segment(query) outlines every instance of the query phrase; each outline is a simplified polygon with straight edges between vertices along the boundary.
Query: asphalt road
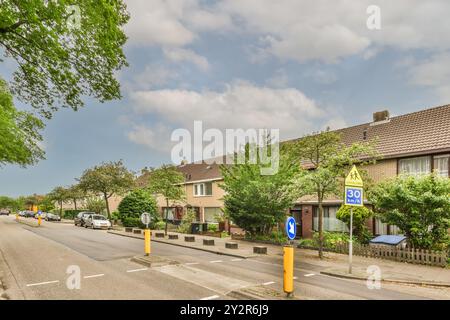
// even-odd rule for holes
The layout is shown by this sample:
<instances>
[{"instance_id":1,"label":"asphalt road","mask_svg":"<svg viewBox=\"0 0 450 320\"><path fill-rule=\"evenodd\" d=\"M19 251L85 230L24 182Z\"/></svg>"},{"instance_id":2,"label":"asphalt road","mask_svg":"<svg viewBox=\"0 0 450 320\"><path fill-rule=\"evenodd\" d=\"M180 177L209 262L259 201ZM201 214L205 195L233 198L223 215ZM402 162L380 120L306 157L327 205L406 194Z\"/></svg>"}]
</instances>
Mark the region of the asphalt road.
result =
<instances>
[{"instance_id":1,"label":"asphalt road","mask_svg":"<svg viewBox=\"0 0 450 320\"><path fill-rule=\"evenodd\" d=\"M11 299L228 299L227 292L241 288L262 285L281 291L283 271L279 257L261 257L249 259L240 259L156 242L152 242L152 254L178 261L181 265L172 265L149 269L130 261L130 257L141 254L143 250L142 240L118 236L99 230L92 230L59 223L44 223L42 227L36 228L16 223L13 217L0 217L0 253L6 262L0 265L0 269L5 270L4 281L7 287L7 293ZM385 285L379 290L369 290L362 281L340 279L319 274L320 268L301 262L295 269L295 290L298 297L309 299L421 299L446 297L434 289L400 285ZM69 289L66 283L70 276L67 272L68 266L76 266L80 268L81 276L81 289Z\"/></svg>"}]
</instances>

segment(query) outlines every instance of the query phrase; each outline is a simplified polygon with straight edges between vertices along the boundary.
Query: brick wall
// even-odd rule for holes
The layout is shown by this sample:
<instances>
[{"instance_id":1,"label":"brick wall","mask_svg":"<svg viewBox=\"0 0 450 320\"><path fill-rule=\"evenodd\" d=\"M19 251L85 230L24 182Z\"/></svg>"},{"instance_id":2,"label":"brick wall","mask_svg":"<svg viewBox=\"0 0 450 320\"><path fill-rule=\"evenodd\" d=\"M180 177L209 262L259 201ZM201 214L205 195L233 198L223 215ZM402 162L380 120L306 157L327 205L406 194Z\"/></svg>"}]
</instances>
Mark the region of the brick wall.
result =
<instances>
[{"instance_id":1,"label":"brick wall","mask_svg":"<svg viewBox=\"0 0 450 320\"><path fill-rule=\"evenodd\" d=\"M302 208L302 237L305 238L312 238L313 231L312 218L313 213L313 209L312 205L303 205Z\"/></svg>"},{"instance_id":2,"label":"brick wall","mask_svg":"<svg viewBox=\"0 0 450 320\"><path fill-rule=\"evenodd\" d=\"M373 179L373 182L377 183L387 178L395 177L397 174L397 160L395 159L389 159L385 160L381 160L376 163L377 164L369 165L365 166L364 168L372 179Z\"/></svg>"}]
</instances>

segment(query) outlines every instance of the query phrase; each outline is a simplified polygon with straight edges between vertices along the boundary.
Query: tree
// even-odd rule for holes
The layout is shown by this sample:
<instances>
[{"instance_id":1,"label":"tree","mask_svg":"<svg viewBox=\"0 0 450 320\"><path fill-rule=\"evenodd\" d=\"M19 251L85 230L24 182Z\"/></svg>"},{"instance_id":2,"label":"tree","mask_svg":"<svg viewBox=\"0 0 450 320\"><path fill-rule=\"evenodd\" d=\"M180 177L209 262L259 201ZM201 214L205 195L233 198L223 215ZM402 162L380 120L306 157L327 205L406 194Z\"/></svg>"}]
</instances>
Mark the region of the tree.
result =
<instances>
[{"instance_id":1,"label":"tree","mask_svg":"<svg viewBox=\"0 0 450 320\"><path fill-rule=\"evenodd\" d=\"M41 210L44 212L49 212L54 209L55 209L54 200L50 197L47 195L41 200L40 201L38 205L40 210Z\"/></svg>"},{"instance_id":2,"label":"tree","mask_svg":"<svg viewBox=\"0 0 450 320\"><path fill-rule=\"evenodd\" d=\"M119 84L113 74L127 64L122 48L126 41L126 36L122 29L130 17L122 0L106 1L45 1L35 0L25 1L3 0L1 5L0 44L3 48L6 56L14 59L18 66L13 76L12 87L13 93L21 100L36 108L49 119L52 112L58 109L58 104L76 110L83 105L81 98L85 96L93 96L102 102L120 98Z\"/></svg>"},{"instance_id":3,"label":"tree","mask_svg":"<svg viewBox=\"0 0 450 320\"><path fill-rule=\"evenodd\" d=\"M450 226L450 179L432 174L418 177L416 176L399 176L382 182L370 191L368 195L370 200L374 206L376 211L383 222L398 226L408 239L409 243L415 247L427 249L443 249L449 245L449 239L448 230Z\"/></svg>"},{"instance_id":4,"label":"tree","mask_svg":"<svg viewBox=\"0 0 450 320\"><path fill-rule=\"evenodd\" d=\"M108 219L111 219L111 215L108 200L112 195L122 195L131 190L134 185L134 175L124 166L122 160L115 162L102 163L101 165L85 170L83 174L79 179L79 187L85 192L90 192L96 195L100 194L103 197L107 211Z\"/></svg>"},{"instance_id":5,"label":"tree","mask_svg":"<svg viewBox=\"0 0 450 320\"><path fill-rule=\"evenodd\" d=\"M366 207L353 207L353 222L352 220L353 227L353 235L357 238L360 243L368 243L371 235L366 225L366 221L373 215L372 211ZM336 218L344 222L350 229L350 212L351 206L342 205L339 209L336 214Z\"/></svg>"},{"instance_id":6,"label":"tree","mask_svg":"<svg viewBox=\"0 0 450 320\"><path fill-rule=\"evenodd\" d=\"M12 96L5 82L0 77L0 165L8 164L17 164L24 166L35 164L39 160L44 158L44 152L39 146L39 142L43 140L39 132L44 126L42 122L31 114L27 112L19 111L14 106Z\"/></svg>"},{"instance_id":7,"label":"tree","mask_svg":"<svg viewBox=\"0 0 450 320\"><path fill-rule=\"evenodd\" d=\"M0 196L0 209L6 209L15 210L17 206L17 204L16 199L5 196Z\"/></svg>"},{"instance_id":8,"label":"tree","mask_svg":"<svg viewBox=\"0 0 450 320\"><path fill-rule=\"evenodd\" d=\"M94 212L98 214L102 214L105 209L106 209L105 202L103 199L91 198L87 200L86 205L86 209L89 211Z\"/></svg>"},{"instance_id":9,"label":"tree","mask_svg":"<svg viewBox=\"0 0 450 320\"><path fill-rule=\"evenodd\" d=\"M86 194L78 184L77 184L70 186L67 190L67 197L71 200L74 205L74 210L77 210L77 201L86 197Z\"/></svg>"},{"instance_id":10,"label":"tree","mask_svg":"<svg viewBox=\"0 0 450 320\"><path fill-rule=\"evenodd\" d=\"M307 136L292 142L288 143L289 152L293 159L298 159L301 165L306 166L312 170L305 170L301 178L297 180L300 189L309 194L314 194L317 198L319 211L318 218L319 242L319 257L323 259L323 200L330 195L343 197L343 180L353 164L362 165L375 162L377 155L374 146L375 141L360 143L355 143L349 146L344 144L339 133L328 130Z\"/></svg>"},{"instance_id":11,"label":"tree","mask_svg":"<svg viewBox=\"0 0 450 320\"><path fill-rule=\"evenodd\" d=\"M150 193L154 194L158 194L164 197L166 201L165 224L165 234L167 235L169 205L169 201L179 201L185 198L184 190L182 187L182 183L184 183L185 179L182 173L178 171L176 167L171 165L163 165L159 168L154 170L150 173L149 180L148 189Z\"/></svg>"},{"instance_id":12,"label":"tree","mask_svg":"<svg viewBox=\"0 0 450 320\"><path fill-rule=\"evenodd\" d=\"M274 226L285 219L287 209L292 206L293 202L298 195L298 190L293 182L297 177L300 171L300 167L297 162L292 161L282 153L279 159L279 166L277 174L267 175L261 175L261 165L258 163L251 163L249 160L249 152L250 148L247 143L245 150L245 163L240 164L235 162L233 165L222 165L221 170L224 181L221 186L225 192L224 200L225 212L235 223L241 227L252 236L263 234L269 234ZM259 160L259 151L257 151L257 157Z\"/></svg>"},{"instance_id":13,"label":"tree","mask_svg":"<svg viewBox=\"0 0 450 320\"><path fill-rule=\"evenodd\" d=\"M57 187L56 187L48 194L46 195L52 200L58 202L59 206L59 214L62 218L62 209L63 203L67 201L68 199L68 192L66 188L59 186Z\"/></svg>"},{"instance_id":14,"label":"tree","mask_svg":"<svg viewBox=\"0 0 450 320\"><path fill-rule=\"evenodd\" d=\"M149 213L151 217L151 223L153 224L159 221L158 211L156 201L152 195L148 191L140 189L136 189L123 198L118 207L119 215L120 219L124 224L126 226L138 226L142 225L140 219L140 215L145 212Z\"/></svg>"},{"instance_id":15,"label":"tree","mask_svg":"<svg viewBox=\"0 0 450 320\"><path fill-rule=\"evenodd\" d=\"M38 205L39 203L43 198L43 196L35 194L28 196L23 199L23 202L25 206L29 209L33 207Z\"/></svg>"}]
</instances>

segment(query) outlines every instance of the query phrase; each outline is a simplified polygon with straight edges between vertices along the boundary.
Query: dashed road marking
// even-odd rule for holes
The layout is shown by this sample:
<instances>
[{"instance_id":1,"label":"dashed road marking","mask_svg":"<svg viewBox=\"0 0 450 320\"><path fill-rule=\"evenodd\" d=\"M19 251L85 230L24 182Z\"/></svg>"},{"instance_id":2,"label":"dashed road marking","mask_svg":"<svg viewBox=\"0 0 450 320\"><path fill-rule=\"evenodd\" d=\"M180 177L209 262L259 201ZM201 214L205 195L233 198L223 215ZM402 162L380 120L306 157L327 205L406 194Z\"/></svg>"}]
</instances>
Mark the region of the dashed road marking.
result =
<instances>
[{"instance_id":1,"label":"dashed road marking","mask_svg":"<svg viewBox=\"0 0 450 320\"><path fill-rule=\"evenodd\" d=\"M264 286L270 285L276 283L272 281L269 282L266 282L261 285L265 285Z\"/></svg>"},{"instance_id":2,"label":"dashed road marking","mask_svg":"<svg viewBox=\"0 0 450 320\"><path fill-rule=\"evenodd\" d=\"M296 277L293 277L294 280L298 279L298 277L294 276Z\"/></svg>"},{"instance_id":3,"label":"dashed road marking","mask_svg":"<svg viewBox=\"0 0 450 320\"><path fill-rule=\"evenodd\" d=\"M235 262L244 260L242 259L236 258L238 259L232 259L231 261Z\"/></svg>"},{"instance_id":4,"label":"dashed road marking","mask_svg":"<svg viewBox=\"0 0 450 320\"><path fill-rule=\"evenodd\" d=\"M36 286L42 285L55 283L59 283L59 280L53 280L55 281L50 281L37 283L29 284L26 285L27 287Z\"/></svg>"},{"instance_id":5,"label":"dashed road marking","mask_svg":"<svg viewBox=\"0 0 450 320\"><path fill-rule=\"evenodd\" d=\"M221 260L216 260L212 261L208 261L211 263L220 263L224 261Z\"/></svg>"},{"instance_id":6,"label":"dashed road marking","mask_svg":"<svg viewBox=\"0 0 450 320\"><path fill-rule=\"evenodd\" d=\"M219 296L217 295L212 295L214 296L204 297L206 298L202 298L199 300L210 300L219 298Z\"/></svg>"},{"instance_id":7,"label":"dashed road marking","mask_svg":"<svg viewBox=\"0 0 450 320\"><path fill-rule=\"evenodd\" d=\"M94 275L84 276L84 279L86 279L100 277L104 276L104 274L98 274Z\"/></svg>"},{"instance_id":8,"label":"dashed road marking","mask_svg":"<svg viewBox=\"0 0 450 320\"><path fill-rule=\"evenodd\" d=\"M200 263L198 262L188 262L190 263L185 263L185 265L197 265Z\"/></svg>"},{"instance_id":9,"label":"dashed road marking","mask_svg":"<svg viewBox=\"0 0 450 320\"><path fill-rule=\"evenodd\" d=\"M129 273L135 272L144 271L148 270L148 268L141 268L139 269L134 269L125 271Z\"/></svg>"},{"instance_id":10,"label":"dashed road marking","mask_svg":"<svg viewBox=\"0 0 450 320\"><path fill-rule=\"evenodd\" d=\"M311 274L306 274L303 276L308 277L316 275L313 273L309 273Z\"/></svg>"}]
</instances>

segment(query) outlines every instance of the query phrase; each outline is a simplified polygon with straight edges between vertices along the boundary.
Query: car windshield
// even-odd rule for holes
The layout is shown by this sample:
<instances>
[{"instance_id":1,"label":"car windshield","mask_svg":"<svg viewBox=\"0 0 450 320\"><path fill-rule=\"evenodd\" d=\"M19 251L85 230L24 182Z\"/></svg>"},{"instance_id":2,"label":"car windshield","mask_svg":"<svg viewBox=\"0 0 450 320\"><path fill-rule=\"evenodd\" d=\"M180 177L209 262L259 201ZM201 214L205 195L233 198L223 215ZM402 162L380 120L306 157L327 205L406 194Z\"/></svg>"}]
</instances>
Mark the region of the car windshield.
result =
<instances>
[{"instance_id":1,"label":"car windshield","mask_svg":"<svg viewBox=\"0 0 450 320\"><path fill-rule=\"evenodd\" d=\"M103 216L99 215L94 215L92 219L95 220L105 220L107 219Z\"/></svg>"}]
</instances>

